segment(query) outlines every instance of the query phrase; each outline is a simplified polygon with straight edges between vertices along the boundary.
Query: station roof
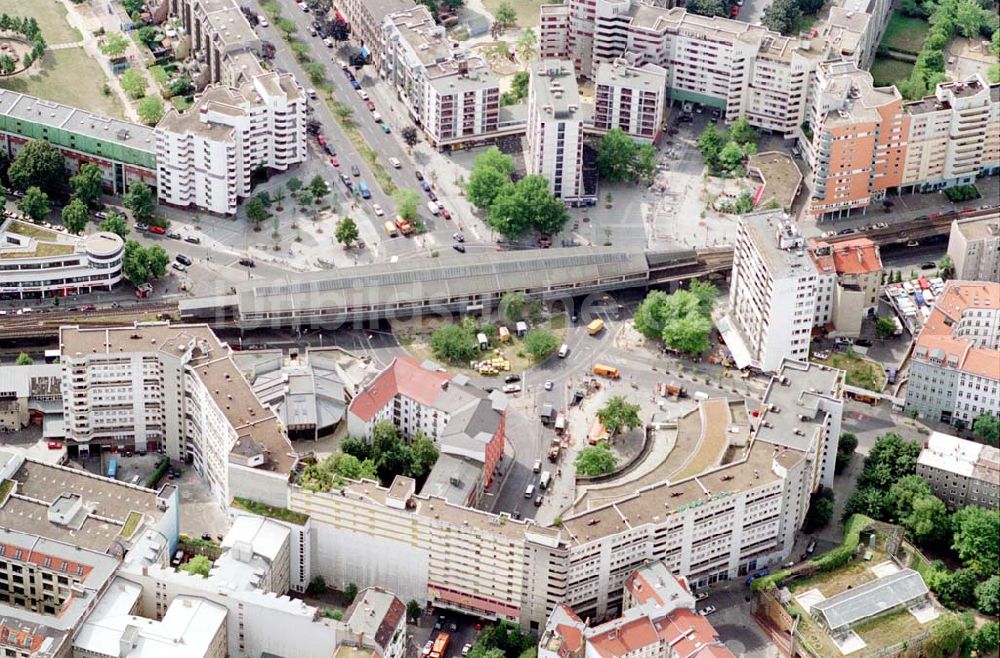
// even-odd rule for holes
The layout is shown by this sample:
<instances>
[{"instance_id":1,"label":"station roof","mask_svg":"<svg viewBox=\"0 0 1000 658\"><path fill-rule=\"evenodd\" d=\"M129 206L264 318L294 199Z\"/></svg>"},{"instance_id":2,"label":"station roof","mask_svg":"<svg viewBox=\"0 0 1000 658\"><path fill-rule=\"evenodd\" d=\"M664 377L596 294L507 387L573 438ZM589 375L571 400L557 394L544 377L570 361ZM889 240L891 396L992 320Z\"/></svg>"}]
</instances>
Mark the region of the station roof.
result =
<instances>
[{"instance_id":1,"label":"station roof","mask_svg":"<svg viewBox=\"0 0 1000 658\"><path fill-rule=\"evenodd\" d=\"M920 574L910 568L865 584L839 594L812 606L812 610L823 618L830 629L845 629L860 621L883 613L927 596L928 590Z\"/></svg>"}]
</instances>

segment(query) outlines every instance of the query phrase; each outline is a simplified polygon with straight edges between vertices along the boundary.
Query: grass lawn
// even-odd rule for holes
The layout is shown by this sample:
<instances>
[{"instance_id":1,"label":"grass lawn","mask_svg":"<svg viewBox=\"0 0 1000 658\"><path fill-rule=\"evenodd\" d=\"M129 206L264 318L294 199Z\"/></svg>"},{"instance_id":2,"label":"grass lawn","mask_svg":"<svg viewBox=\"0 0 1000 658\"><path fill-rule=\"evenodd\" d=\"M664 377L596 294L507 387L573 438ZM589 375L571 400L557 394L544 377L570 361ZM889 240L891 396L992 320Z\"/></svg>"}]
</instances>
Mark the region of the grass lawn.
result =
<instances>
[{"instance_id":1,"label":"grass lawn","mask_svg":"<svg viewBox=\"0 0 1000 658\"><path fill-rule=\"evenodd\" d=\"M537 27L539 23L539 9L542 4L553 4L553 0L509 0L516 11L518 20L516 28ZM483 0L483 5L491 14L495 14L496 10L504 0Z\"/></svg>"},{"instance_id":2,"label":"grass lawn","mask_svg":"<svg viewBox=\"0 0 1000 658\"><path fill-rule=\"evenodd\" d=\"M927 36L929 25L926 19L907 17L896 11L891 18L888 24L881 44L889 49L916 55L920 53Z\"/></svg>"},{"instance_id":3,"label":"grass lawn","mask_svg":"<svg viewBox=\"0 0 1000 658\"><path fill-rule=\"evenodd\" d=\"M874 85L877 87L893 85L899 81L909 78L913 64L888 58L877 57L870 70L873 77Z\"/></svg>"},{"instance_id":4,"label":"grass lawn","mask_svg":"<svg viewBox=\"0 0 1000 658\"><path fill-rule=\"evenodd\" d=\"M846 381L848 385L875 391L882 391L886 381L886 375L882 366L855 353L851 354L836 352L832 352L829 359L819 359L811 357L812 361L845 370L846 374Z\"/></svg>"},{"instance_id":5,"label":"grass lawn","mask_svg":"<svg viewBox=\"0 0 1000 658\"><path fill-rule=\"evenodd\" d=\"M154 79L159 85L164 86L169 82L170 76L163 66L158 65L154 65L147 68Z\"/></svg>"},{"instance_id":6,"label":"grass lawn","mask_svg":"<svg viewBox=\"0 0 1000 658\"><path fill-rule=\"evenodd\" d=\"M8 226L8 231L16 234L21 235L41 241L54 242L58 242L58 233L49 230L43 227L26 222L12 221Z\"/></svg>"},{"instance_id":7,"label":"grass lawn","mask_svg":"<svg viewBox=\"0 0 1000 658\"><path fill-rule=\"evenodd\" d=\"M37 20L47 44L55 44L82 41L82 35L76 30L70 26L66 19L67 9L59 0L0 0L0 13L5 13L12 16L33 17Z\"/></svg>"},{"instance_id":8,"label":"grass lawn","mask_svg":"<svg viewBox=\"0 0 1000 658\"><path fill-rule=\"evenodd\" d=\"M42 68L32 76L18 75L0 82L0 87L77 107L99 114L120 118L124 118L123 110L115 95L103 95L102 88L106 80L102 68L79 47L47 52L42 60Z\"/></svg>"},{"instance_id":9,"label":"grass lawn","mask_svg":"<svg viewBox=\"0 0 1000 658\"><path fill-rule=\"evenodd\" d=\"M193 103L190 97L184 96L174 96L169 99L171 104L180 112L182 112L190 107Z\"/></svg>"}]
</instances>

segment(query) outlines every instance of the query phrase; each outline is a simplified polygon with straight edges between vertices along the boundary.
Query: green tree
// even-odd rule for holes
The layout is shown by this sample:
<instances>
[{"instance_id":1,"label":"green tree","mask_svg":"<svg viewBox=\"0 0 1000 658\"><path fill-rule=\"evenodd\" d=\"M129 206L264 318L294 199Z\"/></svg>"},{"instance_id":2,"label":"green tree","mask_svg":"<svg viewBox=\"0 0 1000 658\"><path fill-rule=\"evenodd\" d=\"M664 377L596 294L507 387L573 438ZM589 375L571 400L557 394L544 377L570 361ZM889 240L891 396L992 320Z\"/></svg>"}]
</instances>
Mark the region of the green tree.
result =
<instances>
[{"instance_id":1,"label":"green tree","mask_svg":"<svg viewBox=\"0 0 1000 658\"><path fill-rule=\"evenodd\" d=\"M466 193L471 203L479 208L489 208L502 187L510 183L510 175L513 171L513 160L508 156L502 153L494 146L474 158L472 169L466 184Z\"/></svg>"},{"instance_id":2,"label":"green tree","mask_svg":"<svg viewBox=\"0 0 1000 658\"><path fill-rule=\"evenodd\" d=\"M411 457L411 466L408 472L411 477L416 478L420 478L429 473L439 457L439 451L433 440L422 433L418 433L416 437L410 443L409 450Z\"/></svg>"},{"instance_id":3,"label":"green tree","mask_svg":"<svg viewBox=\"0 0 1000 658\"><path fill-rule=\"evenodd\" d=\"M524 348L536 363L540 363L553 353L559 347L559 342L555 335L550 332L540 329L533 329L528 331L524 338Z\"/></svg>"},{"instance_id":4,"label":"green tree","mask_svg":"<svg viewBox=\"0 0 1000 658\"><path fill-rule=\"evenodd\" d=\"M655 168L655 153L650 145L639 145L621 129L616 127L609 131L601 140L598 146L597 163L599 173L604 178L614 183L629 182L635 182L641 179L648 179L652 173L651 168Z\"/></svg>"},{"instance_id":5,"label":"green tree","mask_svg":"<svg viewBox=\"0 0 1000 658\"><path fill-rule=\"evenodd\" d=\"M100 46L101 53L110 58L115 58L121 56L127 49L129 45L129 40L122 33L114 32L105 36Z\"/></svg>"},{"instance_id":6,"label":"green tree","mask_svg":"<svg viewBox=\"0 0 1000 658\"><path fill-rule=\"evenodd\" d=\"M736 169L742 163L745 158L743 149L734 141L730 141L721 149L718 155L718 164L720 169L725 172L730 172Z\"/></svg>"},{"instance_id":7,"label":"green tree","mask_svg":"<svg viewBox=\"0 0 1000 658\"><path fill-rule=\"evenodd\" d=\"M28 353L21 352L17 357L15 364L18 366L33 365L34 361L32 357L27 354Z\"/></svg>"},{"instance_id":8,"label":"green tree","mask_svg":"<svg viewBox=\"0 0 1000 658\"><path fill-rule=\"evenodd\" d=\"M306 592L311 595L318 595L324 593L327 589L327 584L324 577L321 575L317 575L311 579L307 588Z\"/></svg>"},{"instance_id":9,"label":"green tree","mask_svg":"<svg viewBox=\"0 0 1000 658\"><path fill-rule=\"evenodd\" d=\"M952 524L954 531L953 549L957 552L963 563L982 578L987 578L1000 572L1000 510L989 510L976 506L968 506L957 511L952 518Z\"/></svg>"},{"instance_id":10,"label":"green tree","mask_svg":"<svg viewBox=\"0 0 1000 658\"><path fill-rule=\"evenodd\" d=\"M179 567L180 570L192 575L200 576L207 579L212 567L212 563L205 555L196 555L187 562Z\"/></svg>"},{"instance_id":11,"label":"green tree","mask_svg":"<svg viewBox=\"0 0 1000 658\"><path fill-rule=\"evenodd\" d=\"M514 96L516 102L527 98L530 79L530 74L526 71L519 71L515 73L511 83L511 92Z\"/></svg>"},{"instance_id":12,"label":"green tree","mask_svg":"<svg viewBox=\"0 0 1000 658\"><path fill-rule=\"evenodd\" d=\"M344 596L345 602L349 605L353 603L358 594L358 586L353 583L349 583L346 588L344 592Z\"/></svg>"},{"instance_id":13,"label":"green tree","mask_svg":"<svg viewBox=\"0 0 1000 658\"><path fill-rule=\"evenodd\" d=\"M727 6L724 0L687 0L685 7L692 13L704 16L727 16Z\"/></svg>"},{"instance_id":14,"label":"green tree","mask_svg":"<svg viewBox=\"0 0 1000 658\"><path fill-rule=\"evenodd\" d=\"M954 278L955 270L953 262L950 256L946 254L938 260L937 265L939 272L939 276L946 279Z\"/></svg>"},{"instance_id":15,"label":"green tree","mask_svg":"<svg viewBox=\"0 0 1000 658\"><path fill-rule=\"evenodd\" d=\"M965 627L957 615L949 614L937 619L931 627L929 636L925 644L925 651L928 658L949 658L955 654L964 642L967 632Z\"/></svg>"},{"instance_id":16,"label":"green tree","mask_svg":"<svg viewBox=\"0 0 1000 658\"><path fill-rule=\"evenodd\" d=\"M61 197L65 188L65 168L63 156L46 140L33 140L21 149L17 154L7 170L8 179L14 189L25 191L30 187L35 186L53 197Z\"/></svg>"},{"instance_id":17,"label":"green tree","mask_svg":"<svg viewBox=\"0 0 1000 658\"><path fill-rule=\"evenodd\" d=\"M412 622L416 624L422 615L423 609L422 605L416 600L411 599L411 600L407 602L407 618Z\"/></svg>"},{"instance_id":18,"label":"green tree","mask_svg":"<svg viewBox=\"0 0 1000 658\"><path fill-rule=\"evenodd\" d=\"M639 417L640 405L628 403L623 396L617 395L610 398L607 402L596 414L611 436L616 435L624 429L634 429L643 426Z\"/></svg>"},{"instance_id":19,"label":"green tree","mask_svg":"<svg viewBox=\"0 0 1000 658\"><path fill-rule=\"evenodd\" d=\"M826 527L832 519L834 510L833 491L826 487L822 487L815 493L811 495L809 507L804 521L803 528L805 532L810 533L820 529Z\"/></svg>"},{"instance_id":20,"label":"green tree","mask_svg":"<svg viewBox=\"0 0 1000 658\"><path fill-rule=\"evenodd\" d=\"M324 84L326 77L326 68L324 64L320 62L308 62L303 67L311 83L318 86Z\"/></svg>"},{"instance_id":21,"label":"green tree","mask_svg":"<svg viewBox=\"0 0 1000 658\"><path fill-rule=\"evenodd\" d=\"M717 286L711 282L695 280L688 287L689 292L697 298L699 312L706 317L710 316L714 308L715 302L719 295L719 290Z\"/></svg>"},{"instance_id":22,"label":"green tree","mask_svg":"<svg viewBox=\"0 0 1000 658\"><path fill-rule=\"evenodd\" d=\"M81 199L73 199L70 203L63 207L61 213L61 217L63 224L69 233L78 235L85 229L89 219L87 206Z\"/></svg>"},{"instance_id":23,"label":"green tree","mask_svg":"<svg viewBox=\"0 0 1000 658\"><path fill-rule=\"evenodd\" d=\"M514 324L523 318L526 302L526 296L521 292L507 292L502 295L500 303L500 311L502 315L510 324Z\"/></svg>"},{"instance_id":24,"label":"green tree","mask_svg":"<svg viewBox=\"0 0 1000 658\"><path fill-rule=\"evenodd\" d=\"M507 238L515 239L530 228L548 235L558 233L569 219L565 204L554 198L548 188L548 182L545 177L538 175L529 175L519 180L516 184L503 186L490 207L488 224Z\"/></svg>"},{"instance_id":25,"label":"green tree","mask_svg":"<svg viewBox=\"0 0 1000 658\"><path fill-rule=\"evenodd\" d=\"M107 231L115 234L124 239L130 230L127 220L123 215L115 212L111 212L101 221L98 228L102 231Z\"/></svg>"},{"instance_id":26,"label":"green tree","mask_svg":"<svg viewBox=\"0 0 1000 658\"><path fill-rule=\"evenodd\" d=\"M325 197L329 194L330 190L325 179L321 175L316 175L311 180L308 187L316 199L321 199Z\"/></svg>"},{"instance_id":27,"label":"green tree","mask_svg":"<svg viewBox=\"0 0 1000 658\"><path fill-rule=\"evenodd\" d=\"M1000 624L996 621L988 621L970 637L970 647L977 652L980 657L995 656L1000 645Z\"/></svg>"},{"instance_id":28,"label":"green tree","mask_svg":"<svg viewBox=\"0 0 1000 658\"><path fill-rule=\"evenodd\" d=\"M432 333L430 343L432 351L436 357L454 363L466 364L478 355L479 350L472 332L460 325L447 325L436 330Z\"/></svg>"},{"instance_id":29,"label":"green tree","mask_svg":"<svg viewBox=\"0 0 1000 658\"><path fill-rule=\"evenodd\" d=\"M245 205L245 210L247 218L255 227L267 220L270 216L267 206L259 194L249 199Z\"/></svg>"},{"instance_id":30,"label":"green tree","mask_svg":"<svg viewBox=\"0 0 1000 658\"><path fill-rule=\"evenodd\" d=\"M908 514L900 519L901 524L906 528L917 543L924 544L936 543L945 539L950 529L950 520L946 506L940 499L932 495L922 495L914 498L911 508Z\"/></svg>"},{"instance_id":31,"label":"green tree","mask_svg":"<svg viewBox=\"0 0 1000 658\"><path fill-rule=\"evenodd\" d=\"M858 444L857 438L855 434L849 432L845 432L840 434L836 456L835 469L835 474L839 474L843 472L850 463L854 452Z\"/></svg>"},{"instance_id":32,"label":"green tree","mask_svg":"<svg viewBox=\"0 0 1000 658\"><path fill-rule=\"evenodd\" d=\"M141 221L146 221L153 217L156 201L154 194L149 186L139 180L132 183L123 199L123 205L132 212L134 219Z\"/></svg>"},{"instance_id":33,"label":"green tree","mask_svg":"<svg viewBox=\"0 0 1000 658\"><path fill-rule=\"evenodd\" d=\"M155 126L162 118L165 112L163 100L159 94L153 94L142 99L137 106L137 111L142 122L150 126Z\"/></svg>"},{"instance_id":34,"label":"green tree","mask_svg":"<svg viewBox=\"0 0 1000 658\"><path fill-rule=\"evenodd\" d=\"M407 220L412 220L417 217L420 198L419 194L413 190L404 188L399 188L393 194L393 199L397 208L397 214Z\"/></svg>"},{"instance_id":35,"label":"green tree","mask_svg":"<svg viewBox=\"0 0 1000 658\"><path fill-rule=\"evenodd\" d=\"M12 56L5 54L0 57L0 72L4 75L11 75L16 69L16 63Z\"/></svg>"},{"instance_id":36,"label":"green tree","mask_svg":"<svg viewBox=\"0 0 1000 658\"><path fill-rule=\"evenodd\" d=\"M84 163L76 174L70 178L69 183L74 195L89 207L94 209L99 204L103 189L103 175L100 167L92 163Z\"/></svg>"},{"instance_id":37,"label":"green tree","mask_svg":"<svg viewBox=\"0 0 1000 658\"><path fill-rule=\"evenodd\" d=\"M135 68L130 68L121 75L120 82L124 91L133 99L139 99L145 96L147 85L146 79Z\"/></svg>"},{"instance_id":38,"label":"green tree","mask_svg":"<svg viewBox=\"0 0 1000 658\"><path fill-rule=\"evenodd\" d=\"M153 245L145 248L145 258L150 275L154 278L159 278L163 277L171 260L169 255L164 248L158 245Z\"/></svg>"},{"instance_id":39,"label":"green tree","mask_svg":"<svg viewBox=\"0 0 1000 658\"><path fill-rule=\"evenodd\" d=\"M874 487L858 488L846 503L842 518L846 520L855 514L861 514L876 519L886 519L891 513L891 506L888 500L887 492Z\"/></svg>"},{"instance_id":40,"label":"green tree","mask_svg":"<svg viewBox=\"0 0 1000 658\"><path fill-rule=\"evenodd\" d=\"M401 137L408 147L411 148L418 142L419 136L417 130L414 126L405 126L400 132Z\"/></svg>"},{"instance_id":41,"label":"green tree","mask_svg":"<svg viewBox=\"0 0 1000 658\"><path fill-rule=\"evenodd\" d=\"M893 484L889 490L889 503L892 507L892 520L898 522L912 512L914 502L918 497L934 495L930 486L922 477L915 475L909 475L901 478Z\"/></svg>"},{"instance_id":42,"label":"green tree","mask_svg":"<svg viewBox=\"0 0 1000 658\"><path fill-rule=\"evenodd\" d=\"M891 316L878 316L876 319L875 328L877 336L883 339L893 336L896 330L895 322Z\"/></svg>"},{"instance_id":43,"label":"green tree","mask_svg":"<svg viewBox=\"0 0 1000 658\"><path fill-rule=\"evenodd\" d=\"M125 245L122 269L124 277L133 285L138 287L148 282L150 278L150 275L146 261L144 249L141 244L132 240L128 240Z\"/></svg>"},{"instance_id":44,"label":"green tree","mask_svg":"<svg viewBox=\"0 0 1000 658\"><path fill-rule=\"evenodd\" d=\"M698 355L703 353L711 347L710 335L712 328L711 321L705 317L694 315L689 315L669 321L664 327L663 338L665 345L686 354L693 355Z\"/></svg>"},{"instance_id":45,"label":"green tree","mask_svg":"<svg viewBox=\"0 0 1000 658\"><path fill-rule=\"evenodd\" d=\"M746 116L742 115L729 127L729 139L735 142L741 146L752 143L756 144L758 137L758 131L750 125Z\"/></svg>"},{"instance_id":46,"label":"green tree","mask_svg":"<svg viewBox=\"0 0 1000 658\"><path fill-rule=\"evenodd\" d=\"M980 582L976 587L975 592L976 606L979 611L985 614L995 616L1000 615L1000 575L995 574L990 576L987 580Z\"/></svg>"},{"instance_id":47,"label":"green tree","mask_svg":"<svg viewBox=\"0 0 1000 658\"><path fill-rule=\"evenodd\" d=\"M995 447L1000 446L1000 418L990 414L981 414L974 419L972 427L973 432L977 439L984 443Z\"/></svg>"},{"instance_id":48,"label":"green tree","mask_svg":"<svg viewBox=\"0 0 1000 658\"><path fill-rule=\"evenodd\" d=\"M864 468L858 482L858 489L873 487L887 493L896 481L908 475L916 474L916 462L922 447L918 442L904 440L900 435L890 431L877 439L865 461Z\"/></svg>"},{"instance_id":49,"label":"green tree","mask_svg":"<svg viewBox=\"0 0 1000 658\"><path fill-rule=\"evenodd\" d=\"M950 571L945 569L937 572L934 577L936 586L935 591L944 605L954 608L961 606L968 606L975 604L975 591L978 580L975 574L970 569L961 569Z\"/></svg>"},{"instance_id":50,"label":"green tree","mask_svg":"<svg viewBox=\"0 0 1000 658\"><path fill-rule=\"evenodd\" d=\"M370 460L361 461L355 456L338 451L332 454L329 458L329 468L335 474L347 479L355 480L368 479L376 479L377 475L375 464Z\"/></svg>"},{"instance_id":51,"label":"green tree","mask_svg":"<svg viewBox=\"0 0 1000 658\"><path fill-rule=\"evenodd\" d=\"M359 230L355 221L351 217L346 217L337 222L335 229L335 237L338 242L342 244L345 248L349 248L359 237Z\"/></svg>"},{"instance_id":52,"label":"green tree","mask_svg":"<svg viewBox=\"0 0 1000 658\"><path fill-rule=\"evenodd\" d=\"M46 217L51 210L51 203L47 194L38 187L32 186L27 189L23 197L18 200L17 204L17 208L35 222L39 222Z\"/></svg>"},{"instance_id":53,"label":"green tree","mask_svg":"<svg viewBox=\"0 0 1000 658\"><path fill-rule=\"evenodd\" d=\"M697 143L697 147L710 169L713 169L717 166L719 153L726 144L727 138L725 132L720 132L714 123L710 123L700 135Z\"/></svg>"},{"instance_id":54,"label":"green tree","mask_svg":"<svg viewBox=\"0 0 1000 658\"><path fill-rule=\"evenodd\" d=\"M514 46L514 50L521 62L526 63L535 57L535 50L537 43L537 36L532 28L526 27L520 33Z\"/></svg>"},{"instance_id":55,"label":"green tree","mask_svg":"<svg viewBox=\"0 0 1000 658\"><path fill-rule=\"evenodd\" d=\"M575 463L575 468L578 475L594 476L609 473L614 470L616 460L606 441L599 441L596 445L584 447L578 454Z\"/></svg>"},{"instance_id":56,"label":"green tree","mask_svg":"<svg viewBox=\"0 0 1000 658\"><path fill-rule=\"evenodd\" d=\"M159 36L157 27L152 25L147 25L140 28L136 31L136 36L142 43L151 48L155 46Z\"/></svg>"},{"instance_id":57,"label":"green tree","mask_svg":"<svg viewBox=\"0 0 1000 658\"><path fill-rule=\"evenodd\" d=\"M515 9L511 3L506 0L503 0L494 13L494 20L504 28L514 25L517 21L517 14Z\"/></svg>"},{"instance_id":58,"label":"green tree","mask_svg":"<svg viewBox=\"0 0 1000 658\"><path fill-rule=\"evenodd\" d=\"M293 176L287 180L285 184L286 188L293 194L299 191L304 185L303 181L296 176Z\"/></svg>"},{"instance_id":59,"label":"green tree","mask_svg":"<svg viewBox=\"0 0 1000 658\"><path fill-rule=\"evenodd\" d=\"M787 35L791 33L798 22L802 15L796 0L776 0L764 9L761 19L761 24L774 31Z\"/></svg>"}]
</instances>

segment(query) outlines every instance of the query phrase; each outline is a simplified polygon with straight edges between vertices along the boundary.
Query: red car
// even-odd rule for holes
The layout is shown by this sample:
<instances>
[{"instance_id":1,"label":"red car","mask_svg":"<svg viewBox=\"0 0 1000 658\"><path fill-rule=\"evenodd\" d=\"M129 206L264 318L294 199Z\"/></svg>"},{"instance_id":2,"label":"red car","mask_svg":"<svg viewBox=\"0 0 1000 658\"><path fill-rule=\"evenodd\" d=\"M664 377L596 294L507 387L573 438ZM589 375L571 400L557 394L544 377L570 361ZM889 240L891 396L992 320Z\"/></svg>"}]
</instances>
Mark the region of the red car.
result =
<instances>
[{"instance_id":1,"label":"red car","mask_svg":"<svg viewBox=\"0 0 1000 658\"><path fill-rule=\"evenodd\" d=\"M56 441L48 441L47 445L49 449L57 450L62 448L62 444L60 442Z\"/></svg>"},{"instance_id":2,"label":"red car","mask_svg":"<svg viewBox=\"0 0 1000 658\"><path fill-rule=\"evenodd\" d=\"M440 209L440 213L446 220L450 220L451 216L449 212L446 208L441 207Z\"/></svg>"},{"instance_id":3,"label":"red car","mask_svg":"<svg viewBox=\"0 0 1000 658\"><path fill-rule=\"evenodd\" d=\"M166 229L164 227L158 226L151 226L149 230L152 233L159 234L157 235L162 235L166 233Z\"/></svg>"},{"instance_id":4,"label":"red car","mask_svg":"<svg viewBox=\"0 0 1000 658\"><path fill-rule=\"evenodd\" d=\"M331 165L335 167L339 167L340 164L338 159L335 157L331 157L330 160Z\"/></svg>"},{"instance_id":5,"label":"red car","mask_svg":"<svg viewBox=\"0 0 1000 658\"><path fill-rule=\"evenodd\" d=\"M731 18L735 18L739 15L740 11L740 7L739 5L735 5L731 10Z\"/></svg>"},{"instance_id":6,"label":"red car","mask_svg":"<svg viewBox=\"0 0 1000 658\"><path fill-rule=\"evenodd\" d=\"M375 107L374 103L370 100L368 101L367 102L367 106L370 111L375 111Z\"/></svg>"}]
</instances>

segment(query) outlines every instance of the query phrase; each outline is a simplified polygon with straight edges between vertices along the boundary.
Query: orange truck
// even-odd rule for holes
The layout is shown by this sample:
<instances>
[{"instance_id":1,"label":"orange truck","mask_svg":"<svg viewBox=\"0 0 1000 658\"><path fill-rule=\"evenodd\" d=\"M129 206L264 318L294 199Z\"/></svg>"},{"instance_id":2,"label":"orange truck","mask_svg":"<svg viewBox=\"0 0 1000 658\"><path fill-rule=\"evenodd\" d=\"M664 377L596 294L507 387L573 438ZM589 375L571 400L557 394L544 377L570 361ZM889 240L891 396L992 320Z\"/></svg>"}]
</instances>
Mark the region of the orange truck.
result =
<instances>
[{"instance_id":1,"label":"orange truck","mask_svg":"<svg viewBox=\"0 0 1000 658\"><path fill-rule=\"evenodd\" d=\"M405 236L412 234L414 230L412 224L407 220L397 215L395 223L401 234Z\"/></svg>"},{"instance_id":2,"label":"orange truck","mask_svg":"<svg viewBox=\"0 0 1000 658\"><path fill-rule=\"evenodd\" d=\"M428 658L444 658L450 642L450 635L446 632L441 632L436 636L430 653Z\"/></svg>"},{"instance_id":3,"label":"orange truck","mask_svg":"<svg viewBox=\"0 0 1000 658\"><path fill-rule=\"evenodd\" d=\"M595 364L592 370L593 374L616 380L620 378L620 373L617 368L601 364Z\"/></svg>"}]
</instances>

